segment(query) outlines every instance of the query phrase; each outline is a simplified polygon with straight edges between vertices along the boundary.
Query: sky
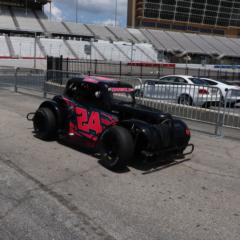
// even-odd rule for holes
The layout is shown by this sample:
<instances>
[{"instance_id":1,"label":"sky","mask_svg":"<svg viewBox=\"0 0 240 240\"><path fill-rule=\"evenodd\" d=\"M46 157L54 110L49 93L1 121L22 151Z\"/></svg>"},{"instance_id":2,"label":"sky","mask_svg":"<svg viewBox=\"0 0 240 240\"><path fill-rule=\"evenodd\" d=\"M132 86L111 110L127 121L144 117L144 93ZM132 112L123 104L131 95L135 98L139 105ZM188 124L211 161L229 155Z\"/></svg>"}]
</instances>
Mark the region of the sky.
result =
<instances>
[{"instance_id":1,"label":"sky","mask_svg":"<svg viewBox=\"0 0 240 240\"><path fill-rule=\"evenodd\" d=\"M52 7L52 16L54 20L60 21L64 20L65 21L72 21L76 22L76 2L78 1L78 22L83 23L88 23L108 25L115 25L115 17L116 1L117 1L117 25L122 26L122 27L126 26L127 10L127 0L58 0L53 0ZM50 6L48 3L45 7L45 12L48 16L50 12Z\"/></svg>"}]
</instances>

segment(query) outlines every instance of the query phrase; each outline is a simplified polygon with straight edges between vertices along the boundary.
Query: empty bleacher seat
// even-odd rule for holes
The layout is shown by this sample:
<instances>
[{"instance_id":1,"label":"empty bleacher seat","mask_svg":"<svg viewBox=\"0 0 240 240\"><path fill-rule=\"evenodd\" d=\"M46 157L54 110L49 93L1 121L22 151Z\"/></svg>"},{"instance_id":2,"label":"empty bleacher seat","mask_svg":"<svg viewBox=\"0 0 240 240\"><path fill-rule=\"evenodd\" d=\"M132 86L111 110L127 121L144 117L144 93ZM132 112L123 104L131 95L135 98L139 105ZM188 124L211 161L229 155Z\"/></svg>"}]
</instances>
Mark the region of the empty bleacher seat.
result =
<instances>
[{"instance_id":1,"label":"empty bleacher seat","mask_svg":"<svg viewBox=\"0 0 240 240\"><path fill-rule=\"evenodd\" d=\"M34 57L35 51L34 53L35 44L35 40L34 38L22 37L10 37L11 42L15 53L18 57L28 58ZM37 43L36 48L36 56L37 58L41 58L44 57L44 56Z\"/></svg>"},{"instance_id":2,"label":"empty bleacher seat","mask_svg":"<svg viewBox=\"0 0 240 240\"><path fill-rule=\"evenodd\" d=\"M12 9L15 17L17 17L16 18L21 30L25 30L39 32L43 32L43 30L37 19L31 9L26 10L22 8L13 7Z\"/></svg>"},{"instance_id":3,"label":"empty bleacher seat","mask_svg":"<svg viewBox=\"0 0 240 240\"><path fill-rule=\"evenodd\" d=\"M235 52L235 54L236 52L239 57L240 55L240 46L236 43L238 42L232 41L232 39L230 38L218 36L215 36L215 40L216 39L221 42L225 45L229 46L227 47L229 48Z\"/></svg>"},{"instance_id":4,"label":"empty bleacher seat","mask_svg":"<svg viewBox=\"0 0 240 240\"><path fill-rule=\"evenodd\" d=\"M67 30L63 25L61 22L51 21L50 21L46 19L41 19L41 21L45 28L47 32L51 33L64 34L68 35L70 34Z\"/></svg>"},{"instance_id":5,"label":"empty bleacher seat","mask_svg":"<svg viewBox=\"0 0 240 240\"><path fill-rule=\"evenodd\" d=\"M88 37L93 37L93 34L87 29L85 25L77 23L71 22L65 22L66 26L69 28L72 33L72 34L77 35Z\"/></svg>"},{"instance_id":6,"label":"empty bleacher seat","mask_svg":"<svg viewBox=\"0 0 240 240\"><path fill-rule=\"evenodd\" d=\"M200 47L188 38L182 33L178 32L174 32L168 31L170 32L163 32L167 34L174 40L187 52L194 53L205 54L206 52L205 50L200 48ZM160 39L159 39L160 41L162 40ZM168 40L167 38L166 40Z\"/></svg>"},{"instance_id":7,"label":"empty bleacher seat","mask_svg":"<svg viewBox=\"0 0 240 240\"><path fill-rule=\"evenodd\" d=\"M180 52L184 52L185 50L177 41L177 39L174 40L173 38L168 35L165 31L155 30L149 30L150 34L152 34L155 38L156 39L160 42L163 47L164 45L165 50L167 51Z\"/></svg>"},{"instance_id":8,"label":"empty bleacher seat","mask_svg":"<svg viewBox=\"0 0 240 240\"><path fill-rule=\"evenodd\" d=\"M48 33L64 34L68 35L70 34L67 29L66 29L62 23L63 22L51 21L45 18L44 14L39 11L36 11L36 14L39 19L44 27Z\"/></svg>"},{"instance_id":9,"label":"empty bleacher seat","mask_svg":"<svg viewBox=\"0 0 240 240\"><path fill-rule=\"evenodd\" d=\"M151 63L151 61L158 62L158 52L154 49L152 45L147 43L139 43L141 44L136 44L136 48L137 47L140 49L149 56L146 60L146 61L150 61Z\"/></svg>"},{"instance_id":10,"label":"empty bleacher seat","mask_svg":"<svg viewBox=\"0 0 240 240\"><path fill-rule=\"evenodd\" d=\"M151 55L154 51L154 53L156 52L152 49L154 48L147 47L144 47L144 44L139 44L133 45L126 43L125 44L119 43L115 43L116 46L123 52L127 55L128 59L132 61L136 61L151 62L154 57L152 59L147 56L144 52L146 51ZM154 62L156 60L155 58ZM153 54L155 55L157 54Z\"/></svg>"},{"instance_id":11,"label":"empty bleacher seat","mask_svg":"<svg viewBox=\"0 0 240 240\"><path fill-rule=\"evenodd\" d=\"M98 42L94 42L93 44L100 52L105 58L106 59L112 61L129 61L129 59L120 51L119 50L115 45L108 42L105 42L102 41Z\"/></svg>"},{"instance_id":12,"label":"empty bleacher seat","mask_svg":"<svg viewBox=\"0 0 240 240\"><path fill-rule=\"evenodd\" d=\"M209 45L214 46L215 50L216 48L217 50L220 54L222 54L226 56L238 56L238 54L230 48L221 42L213 36L207 35L200 35L200 37L206 41Z\"/></svg>"},{"instance_id":13,"label":"empty bleacher seat","mask_svg":"<svg viewBox=\"0 0 240 240\"><path fill-rule=\"evenodd\" d=\"M58 57L62 55L65 58L74 58L74 57L69 48L67 47L62 39L53 39L41 38L40 40L48 56Z\"/></svg>"},{"instance_id":14,"label":"empty bleacher seat","mask_svg":"<svg viewBox=\"0 0 240 240\"><path fill-rule=\"evenodd\" d=\"M152 43L156 49L160 51L161 50L166 50L166 47L159 42L153 35L148 32L149 31L145 29L141 29L142 34L149 39L147 40Z\"/></svg>"},{"instance_id":15,"label":"empty bleacher seat","mask_svg":"<svg viewBox=\"0 0 240 240\"><path fill-rule=\"evenodd\" d=\"M127 31L131 33L138 41L139 42L144 43L148 43L149 41L142 33L140 30L132 28L127 28Z\"/></svg>"},{"instance_id":16,"label":"empty bleacher seat","mask_svg":"<svg viewBox=\"0 0 240 240\"><path fill-rule=\"evenodd\" d=\"M10 55L9 50L7 45L6 40L4 36L0 36L0 47L1 45L0 50L0 57L9 57Z\"/></svg>"},{"instance_id":17,"label":"empty bleacher seat","mask_svg":"<svg viewBox=\"0 0 240 240\"><path fill-rule=\"evenodd\" d=\"M201 38L199 34L186 33L182 33L184 34L186 38L191 39L191 41L192 41L202 49L205 53L210 55L217 54L221 54L216 48L208 43L208 42Z\"/></svg>"},{"instance_id":18,"label":"empty bleacher seat","mask_svg":"<svg viewBox=\"0 0 240 240\"><path fill-rule=\"evenodd\" d=\"M104 26L90 24L86 24L86 25L94 35L97 39L104 40L113 41L117 41L116 37Z\"/></svg>"},{"instance_id":19,"label":"empty bleacher seat","mask_svg":"<svg viewBox=\"0 0 240 240\"><path fill-rule=\"evenodd\" d=\"M80 59L89 59L91 58L93 60L104 60L102 56L97 52L95 48L92 47L92 50L91 55L86 54L85 50L84 50L86 45L90 46L90 42L86 41L80 41L68 40L69 45L70 45L79 58Z\"/></svg>"},{"instance_id":20,"label":"empty bleacher seat","mask_svg":"<svg viewBox=\"0 0 240 240\"><path fill-rule=\"evenodd\" d=\"M11 16L10 12L8 8L4 6L0 6L0 29L4 29L15 30L16 28L13 20Z\"/></svg>"},{"instance_id":21,"label":"empty bleacher seat","mask_svg":"<svg viewBox=\"0 0 240 240\"><path fill-rule=\"evenodd\" d=\"M116 36L117 36L118 40L123 41L130 42L134 42L134 43L138 42L137 39L132 36L126 29L119 27L108 26L107 28Z\"/></svg>"}]
</instances>

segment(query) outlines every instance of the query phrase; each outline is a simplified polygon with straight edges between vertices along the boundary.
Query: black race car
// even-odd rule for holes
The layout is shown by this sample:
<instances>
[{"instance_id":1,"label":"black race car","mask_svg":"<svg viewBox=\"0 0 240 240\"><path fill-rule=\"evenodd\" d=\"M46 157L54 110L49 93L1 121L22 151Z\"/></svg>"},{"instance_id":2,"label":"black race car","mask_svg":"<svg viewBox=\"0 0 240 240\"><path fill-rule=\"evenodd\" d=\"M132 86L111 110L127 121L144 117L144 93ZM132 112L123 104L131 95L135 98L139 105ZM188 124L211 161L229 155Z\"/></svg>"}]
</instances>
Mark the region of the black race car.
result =
<instances>
[{"instance_id":1,"label":"black race car","mask_svg":"<svg viewBox=\"0 0 240 240\"><path fill-rule=\"evenodd\" d=\"M49 140L60 136L79 142L85 146L97 150L100 154L102 164L108 168L116 170L124 167L133 159L134 155L141 154L147 157L154 157L166 152L173 154L182 154L187 147L191 146L190 154L193 150L193 145L189 144L190 136L190 130L184 122L171 116L171 115L136 103L135 98L135 90L130 84L124 83L117 80L101 77L93 77L88 76L80 78L75 78L68 81L63 95L56 96L50 101L46 101L42 103L36 112L28 115L28 119L33 121L34 130L37 137L44 140Z\"/></svg>"}]
</instances>

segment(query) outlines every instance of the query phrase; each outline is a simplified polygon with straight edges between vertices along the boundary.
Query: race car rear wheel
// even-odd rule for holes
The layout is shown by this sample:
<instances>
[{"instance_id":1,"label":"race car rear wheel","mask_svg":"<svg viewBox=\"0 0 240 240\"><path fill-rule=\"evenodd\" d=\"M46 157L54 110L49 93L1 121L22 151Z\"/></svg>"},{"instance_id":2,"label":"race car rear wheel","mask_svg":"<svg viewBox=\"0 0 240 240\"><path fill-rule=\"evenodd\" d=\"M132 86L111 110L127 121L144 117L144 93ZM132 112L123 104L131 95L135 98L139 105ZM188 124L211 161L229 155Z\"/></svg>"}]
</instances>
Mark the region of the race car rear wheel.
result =
<instances>
[{"instance_id":1,"label":"race car rear wheel","mask_svg":"<svg viewBox=\"0 0 240 240\"><path fill-rule=\"evenodd\" d=\"M44 140L49 140L53 139L56 135L57 129L57 125L56 118L53 112L48 108L39 108L35 114L34 119L33 117L34 130L37 137Z\"/></svg>"},{"instance_id":2,"label":"race car rear wheel","mask_svg":"<svg viewBox=\"0 0 240 240\"><path fill-rule=\"evenodd\" d=\"M134 144L133 139L129 131L122 127L118 126L114 126L114 127L109 128L103 135L100 141L100 145L101 163L106 167L109 169L114 170L120 170L126 167L132 158L134 153Z\"/></svg>"}]
</instances>

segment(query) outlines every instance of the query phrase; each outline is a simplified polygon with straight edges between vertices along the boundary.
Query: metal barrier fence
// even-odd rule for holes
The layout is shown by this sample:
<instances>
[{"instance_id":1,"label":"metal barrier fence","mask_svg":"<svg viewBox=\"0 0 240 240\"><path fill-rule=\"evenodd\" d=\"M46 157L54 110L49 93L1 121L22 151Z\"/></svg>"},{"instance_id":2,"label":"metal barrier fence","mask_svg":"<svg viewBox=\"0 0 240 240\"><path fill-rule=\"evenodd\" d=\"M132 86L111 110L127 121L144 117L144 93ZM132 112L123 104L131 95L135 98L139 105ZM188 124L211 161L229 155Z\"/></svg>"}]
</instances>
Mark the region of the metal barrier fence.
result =
<instances>
[{"instance_id":1,"label":"metal barrier fence","mask_svg":"<svg viewBox=\"0 0 240 240\"><path fill-rule=\"evenodd\" d=\"M126 76L134 76L144 78L144 77L153 78L158 78L162 76L169 75L189 75L193 76L200 77L212 78L216 80L235 82L240 84L240 73L239 69L223 69L219 68L215 69L201 68L193 68L187 64L182 67L178 67L174 64L149 63L139 62L124 62L92 60L81 60L61 59L57 58L56 60L61 61L61 69L58 70L70 72L80 72L84 74L99 75L103 75ZM54 64L50 64L51 66L55 66ZM52 61L55 60L51 57Z\"/></svg>"},{"instance_id":2,"label":"metal barrier fence","mask_svg":"<svg viewBox=\"0 0 240 240\"><path fill-rule=\"evenodd\" d=\"M156 80L145 80L142 86L136 86L137 95L142 104L164 111L168 112L175 116L204 123L210 124L214 126L214 131L216 135L223 135L222 128L225 126L240 129L240 109L238 109L238 104L240 100L240 90L228 91L223 95L220 89L215 87L203 85L181 84L168 84L160 83ZM233 94L230 96L230 92Z\"/></svg>"},{"instance_id":3,"label":"metal barrier fence","mask_svg":"<svg viewBox=\"0 0 240 240\"><path fill-rule=\"evenodd\" d=\"M108 75L108 77L118 79L122 81L128 82L133 85L136 91L136 100L140 103L153 108L168 112L175 116L191 120L210 124L213 128L213 132L217 135L223 135L222 127L226 127L240 129L240 90L236 89L231 89L223 93L218 88L210 86L187 85L159 84L156 79L142 79L137 77ZM13 87L16 92L20 89L24 89L42 92L44 98L49 94L61 94L68 79L82 76L82 74L77 72L49 71L48 72L30 69L16 69L15 71L9 72L0 72L0 87Z\"/></svg>"}]
</instances>

